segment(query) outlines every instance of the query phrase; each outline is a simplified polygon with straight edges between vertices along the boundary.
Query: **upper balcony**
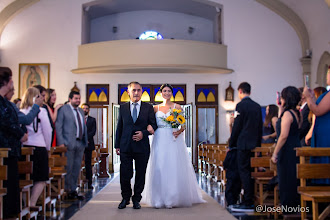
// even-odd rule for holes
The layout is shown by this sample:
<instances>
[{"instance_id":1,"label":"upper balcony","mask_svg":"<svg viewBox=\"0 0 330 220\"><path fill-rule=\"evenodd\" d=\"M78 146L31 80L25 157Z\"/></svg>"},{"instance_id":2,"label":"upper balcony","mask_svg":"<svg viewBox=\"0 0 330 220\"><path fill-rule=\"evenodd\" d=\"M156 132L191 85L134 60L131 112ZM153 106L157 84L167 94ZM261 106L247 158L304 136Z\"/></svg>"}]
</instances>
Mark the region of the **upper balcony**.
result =
<instances>
[{"instance_id":1,"label":"upper balcony","mask_svg":"<svg viewBox=\"0 0 330 220\"><path fill-rule=\"evenodd\" d=\"M220 44L204 42L184 40L175 40L166 39L162 40L119 40L85 44L79 46L78 61L78 68L71 71L74 73L231 73L233 70L227 68L227 46Z\"/></svg>"}]
</instances>

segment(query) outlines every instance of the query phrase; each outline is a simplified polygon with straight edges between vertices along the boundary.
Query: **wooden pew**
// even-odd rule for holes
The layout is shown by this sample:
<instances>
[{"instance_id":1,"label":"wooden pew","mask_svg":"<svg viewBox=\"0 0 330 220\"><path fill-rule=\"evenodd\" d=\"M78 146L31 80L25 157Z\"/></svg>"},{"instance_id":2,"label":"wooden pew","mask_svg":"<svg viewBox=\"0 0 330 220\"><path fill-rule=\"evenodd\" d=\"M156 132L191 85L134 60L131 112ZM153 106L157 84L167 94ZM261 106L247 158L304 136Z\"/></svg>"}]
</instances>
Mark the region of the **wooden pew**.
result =
<instances>
[{"instance_id":1,"label":"wooden pew","mask_svg":"<svg viewBox=\"0 0 330 220\"><path fill-rule=\"evenodd\" d=\"M213 147L214 151L214 155L213 156L214 160L215 172L215 180L218 182L220 182L220 190L223 191L225 190L226 182L226 172L223 166L223 163L225 159L228 150L228 146L225 144L220 144Z\"/></svg>"},{"instance_id":2,"label":"wooden pew","mask_svg":"<svg viewBox=\"0 0 330 220\"><path fill-rule=\"evenodd\" d=\"M269 194L268 192L264 192L263 187L268 184L268 183L274 176L274 171L270 170L270 168L271 156L274 149L273 147L258 147L251 151L254 152L255 156L251 158L251 168L254 168L254 172L251 173L251 177L255 179L255 196L257 200L259 205L263 205L265 200ZM260 171L259 168L264 168L265 170L264 171Z\"/></svg>"},{"instance_id":3,"label":"wooden pew","mask_svg":"<svg viewBox=\"0 0 330 220\"><path fill-rule=\"evenodd\" d=\"M59 202L64 199L65 193L65 182L66 170L65 166L67 165L67 158L65 155L66 151L67 153L67 148L65 147L52 147L50 153L50 158L52 158L53 162L51 169L51 175L53 178L51 181L51 190L52 198L56 198L58 202Z\"/></svg>"},{"instance_id":4,"label":"wooden pew","mask_svg":"<svg viewBox=\"0 0 330 220\"><path fill-rule=\"evenodd\" d=\"M274 201L273 206L275 207L279 207L279 185L277 184L274 188ZM271 160L270 163L270 171L273 171L274 172L274 176L277 176L277 164L274 164ZM280 214L276 211L272 214L274 214L274 219L278 219L278 214Z\"/></svg>"},{"instance_id":5,"label":"wooden pew","mask_svg":"<svg viewBox=\"0 0 330 220\"><path fill-rule=\"evenodd\" d=\"M33 210L31 210L30 206L31 190L32 186L33 188L33 182L31 179L31 175L33 172L33 163L30 158L33 154L34 148L32 147L22 147L21 151L21 155L26 158L25 159L24 161L18 161L18 167L19 173L21 176L19 186L20 184L20 208L21 210L19 214L19 219L21 219L25 216L27 216L27 219L35 218L36 219L38 214L39 208L37 211ZM23 202L24 199L24 204Z\"/></svg>"},{"instance_id":6,"label":"wooden pew","mask_svg":"<svg viewBox=\"0 0 330 220\"><path fill-rule=\"evenodd\" d=\"M207 150L206 145L205 145L201 143L198 146L198 152L199 166L200 164L199 168L200 172L205 174L206 158Z\"/></svg>"},{"instance_id":7,"label":"wooden pew","mask_svg":"<svg viewBox=\"0 0 330 220\"><path fill-rule=\"evenodd\" d=\"M8 157L8 153L10 149L8 148L0 148L0 219L3 219L3 196L5 196L7 192L7 188L6 190L3 186L3 181L6 180L7 180L7 166L4 165L4 158L6 158Z\"/></svg>"},{"instance_id":8,"label":"wooden pew","mask_svg":"<svg viewBox=\"0 0 330 220\"><path fill-rule=\"evenodd\" d=\"M40 198L42 209L43 216L46 216L46 207L47 205L50 211L52 206L52 204L55 208L57 199L56 198L52 198L51 189L51 182L53 178L52 173L49 173L49 179L46 183L45 187L42 193ZM49 167L54 167L54 158L51 158L49 155Z\"/></svg>"},{"instance_id":9,"label":"wooden pew","mask_svg":"<svg viewBox=\"0 0 330 220\"><path fill-rule=\"evenodd\" d=\"M312 201L312 206L313 220L324 219L330 215L330 204L319 216L318 205L320 203L330 203L330 186L306 186L306 180L311 179L317 179L330 178L330 164L309 164L309 160L306 159L306 157L317 156L330 156L330 148L319 148L303 147L301 148L296 148L296 155L300 158L300 162L297 166L297 176L300 180L300 186L298 187L298 191L301 196L301 207L304 207L306 210L306 201ZM306 219L306 212L301 212L301 220Z\"/></svg>"}]
</instances>

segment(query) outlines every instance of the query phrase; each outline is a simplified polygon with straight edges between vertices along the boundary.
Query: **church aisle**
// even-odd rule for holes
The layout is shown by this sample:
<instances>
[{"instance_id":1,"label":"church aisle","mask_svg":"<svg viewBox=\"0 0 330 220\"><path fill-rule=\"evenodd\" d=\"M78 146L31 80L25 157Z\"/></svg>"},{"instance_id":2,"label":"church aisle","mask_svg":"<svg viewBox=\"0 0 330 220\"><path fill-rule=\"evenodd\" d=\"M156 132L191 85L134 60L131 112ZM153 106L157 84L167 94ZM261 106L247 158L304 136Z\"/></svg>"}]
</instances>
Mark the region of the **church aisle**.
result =
<instances>
[{"instance_id":1,"label":"church aisle","mask_svg":"<svg viewBox=\"0 0 330 220\"><path fill-rule=\"evenodd\" d=\"M132 207L132 202L126 209L120 210L117 207L121 200L119 179L118 175L102 190L98 194L76 213L71 219L106 219L123 220L127 219L144 220L161 220L166 219L177 220L185 219L189 220L212 219L236 219L230 213L212 198L203 191L203 198L208 202L204 204L197 204L187 208L159 209L152 208L142 204L142 210L134 210Z\"/></svg>"}]
</instances>

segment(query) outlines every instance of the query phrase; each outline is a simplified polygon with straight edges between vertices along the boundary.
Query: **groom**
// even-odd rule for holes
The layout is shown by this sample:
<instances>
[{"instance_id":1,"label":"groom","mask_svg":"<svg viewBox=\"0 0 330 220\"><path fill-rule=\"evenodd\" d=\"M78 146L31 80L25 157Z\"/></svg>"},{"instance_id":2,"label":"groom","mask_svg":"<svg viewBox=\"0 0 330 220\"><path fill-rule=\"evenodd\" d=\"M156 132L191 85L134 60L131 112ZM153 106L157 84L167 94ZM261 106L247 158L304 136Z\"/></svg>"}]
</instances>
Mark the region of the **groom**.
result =
<instances>
[{"instance_id":1,"label":"groom","mask_svg":"<svg viewBox=\"0 0 330 220\"><path fill-rule=\"evenodd\" d=\"M128 93L131 101L121 105L119 111L119 115L116 135L115 146L117 155L120 155L121 164L120 165L120 179L122 200L118 207L120 209L124 209L129 203L131 195L134 209L140 209L141 207L139 203L142 197L141 194L144 188L146 170L150 152L150 148L148 135L152 135L147 130L147 126L151 125L155 131L157 128L154 111L152 105L141 102L142 90L142 86L137 82L131 82L128 86ZM130 182L133 176L133 160L135 160L135 167L136 173L135 177L134 194L133 196Z\"/></svg>"}]
</instances>

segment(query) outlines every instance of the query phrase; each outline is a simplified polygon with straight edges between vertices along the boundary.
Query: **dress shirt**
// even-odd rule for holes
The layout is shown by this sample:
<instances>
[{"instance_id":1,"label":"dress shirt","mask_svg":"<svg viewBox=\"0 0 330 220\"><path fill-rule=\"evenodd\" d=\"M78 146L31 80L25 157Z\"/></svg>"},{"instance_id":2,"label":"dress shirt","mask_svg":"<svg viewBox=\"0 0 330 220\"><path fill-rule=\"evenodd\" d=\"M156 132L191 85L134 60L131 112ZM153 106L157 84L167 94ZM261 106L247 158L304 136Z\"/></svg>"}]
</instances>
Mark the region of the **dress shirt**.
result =
<instances>
[{"instance_id":1,"label":"dress shirt","mask_svg":"<svg viewBox=\"0 0 330 220\"><path fill-rule=\"evenodd\" d=\"M79 138L79 127L77 117L77 111L78 113L81 120L82 134L84 134L84 127L83 122L85 121L83 116L81 114L78 107L77 106L77 110L76 112L75 109L71 104L70 102L69 105L71 108L74 115L74 117L76 124L76 129L77 127L76 134L76 138Z\"/></svg>"},{"instance_id":2,"label":"dress shirt","mask_svg":"<svg viewBox=\"0 0 330 220\"><path fill-rule=\"evenodd\" d=\"M140 99L137 103L136 107L137 111L137 117L138 119L139 115L141 105L141 101ZM132 119L133 117L133 112L134 106L132 101L130 101L130 108Z\"/></svg>"}]
</instances>

